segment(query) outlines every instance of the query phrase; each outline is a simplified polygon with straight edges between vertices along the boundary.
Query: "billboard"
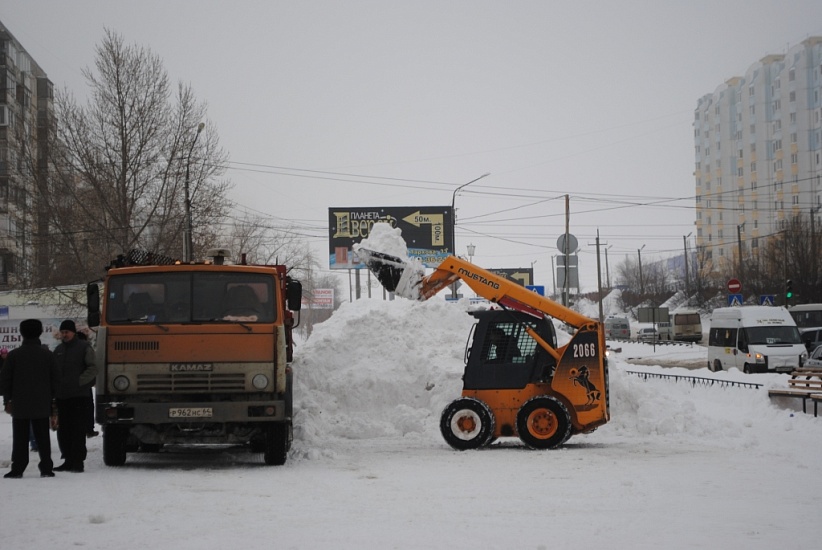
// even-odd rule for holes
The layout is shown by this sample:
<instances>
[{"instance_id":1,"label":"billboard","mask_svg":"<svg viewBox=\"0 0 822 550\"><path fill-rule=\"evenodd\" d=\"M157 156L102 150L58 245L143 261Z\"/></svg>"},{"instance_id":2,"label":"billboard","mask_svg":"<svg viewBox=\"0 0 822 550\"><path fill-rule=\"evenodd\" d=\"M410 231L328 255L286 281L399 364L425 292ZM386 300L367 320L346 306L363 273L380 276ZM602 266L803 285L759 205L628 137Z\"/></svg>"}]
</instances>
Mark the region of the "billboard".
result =
<instances>
[{"instance_id":1,"label":"billboard","mask_svg":"<svg viewBox=\"0 0 822 550\"><path fill-rule=\"evenodd\" d=\"M314 289L312 292L303 294L301 302L303 309L315 309L334 310L334 289Z\"/></svg>"},{"instance_id":2,"label":"billboard","mask_svg":"<svg viewBox=\"0 0 822 550\"><path fill-rule=\"evenodd\" d=\"M409 257L420 259L425 267L435 268L447 257L452 254L450 247L453 236L453 216L450 206L418 206L414 207L349 207L329 208L329 268L334 269L361 269L366 267L353 252L353 246L369 236L371 227L376 223L386 223L401 230L402 236L407 245Z\"/></svg>"}]
</instances>

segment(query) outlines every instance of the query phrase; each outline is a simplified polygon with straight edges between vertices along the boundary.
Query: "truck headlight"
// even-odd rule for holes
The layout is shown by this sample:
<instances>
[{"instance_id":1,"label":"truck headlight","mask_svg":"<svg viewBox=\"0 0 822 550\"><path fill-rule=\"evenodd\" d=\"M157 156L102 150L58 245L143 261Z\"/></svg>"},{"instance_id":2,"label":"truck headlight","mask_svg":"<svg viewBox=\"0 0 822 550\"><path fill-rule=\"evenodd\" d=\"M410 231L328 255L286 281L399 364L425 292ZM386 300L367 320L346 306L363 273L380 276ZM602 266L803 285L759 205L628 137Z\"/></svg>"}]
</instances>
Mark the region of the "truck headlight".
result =
<instances>
[{"instance_id":1,"label":"truck headlight","mask_svg":"<svg viewBox=\"0 0 822 550\"><path fill-rule=\"evenodd\" d=\"M266 375L260 374L256 374L252 379L252 385L257 389L261 390L268 386L269 381Z\"/></svg>"},{"instance_id":2,"label":"truck headlight","mask_svg":"<svg viewBox=\"0 0 822 550\"><path fill-rule=\"evenodd\" d=\"M112 384L115 389L119 391L124 391L128 389L130 385L130 380L125 376L121 375L114 378Z\"/></svg>"},{"instance_id":3,"label":"truck headlight","mask_svg":"<svg viewBox=\"0 0 822 550\"><path fill-rule=\"evenodd\" d=\"M764 356L760 353L756 353L755 355L755 359L757 363L761 363L765 362L765 360Z\"/></svg>"}]
</instances>

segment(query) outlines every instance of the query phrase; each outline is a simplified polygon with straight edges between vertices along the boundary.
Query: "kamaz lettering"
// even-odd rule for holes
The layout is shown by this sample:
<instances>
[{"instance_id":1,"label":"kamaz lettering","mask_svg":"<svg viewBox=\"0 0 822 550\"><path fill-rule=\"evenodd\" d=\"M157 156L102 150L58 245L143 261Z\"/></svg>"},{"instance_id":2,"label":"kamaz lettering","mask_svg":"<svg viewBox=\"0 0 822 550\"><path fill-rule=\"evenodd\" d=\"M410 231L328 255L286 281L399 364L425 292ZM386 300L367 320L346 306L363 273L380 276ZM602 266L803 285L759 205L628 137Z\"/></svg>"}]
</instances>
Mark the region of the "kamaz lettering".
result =
<instances>
[{"instance_id":1,"label":"kamaz lettering","mask_svg":"<svg viewBox=\"0 0 822 550\"><path fill-rule=\"evenodd\" d=\"M209 363L170 363L170 372L209 372L213 371L213 364Z\"/></svg>"},{"instance_id":2,"label":"kamaz lettering","mask_svg":"<svg viewBox=\"0 0 822 550\"><path fill-rule=\"evenodd\" d=\"M500 288L498 283L489 280L482 276L478 274L473 273L463 268L460 268L459 271L460 274L477 281L494 289L498 289Z\"/></svg>"}]
</instances>

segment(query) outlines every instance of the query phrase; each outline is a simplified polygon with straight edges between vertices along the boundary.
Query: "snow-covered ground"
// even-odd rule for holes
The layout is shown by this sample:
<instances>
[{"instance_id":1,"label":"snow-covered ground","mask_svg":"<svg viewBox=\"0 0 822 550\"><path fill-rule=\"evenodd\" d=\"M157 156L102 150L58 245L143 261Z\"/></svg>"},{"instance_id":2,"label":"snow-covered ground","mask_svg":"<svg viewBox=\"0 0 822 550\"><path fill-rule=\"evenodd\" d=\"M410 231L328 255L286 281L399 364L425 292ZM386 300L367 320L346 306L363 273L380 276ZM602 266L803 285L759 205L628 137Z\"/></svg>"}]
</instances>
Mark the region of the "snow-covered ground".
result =
<instances>
[{"instance_id":1,"label":"snow-covered ground","mask_svg":"<svg viewBox=\"0 0 822 550\"><path fill-rule=\"evenodd\" d=\"M126 467L103 466L99 438L89 440L90 452L85 474L58 473L54 479L39 479L34 460L22 480L0 480L0 545L3 549L44 548L239 548L250 549L377 548L650 548L818 548L818 523L822 509L822 419L770 402L765 388L785 384L785 375L759 375L630 364L626 360L688 365L706 360L703 347L614 344L623 351L610 354L611 422L591 434L572 437L562 448L550 451L526 450L515 440L502 440L487 450L455 452L439 436L440 410L460 393L463 354L472 318L465 313L466 303L450 304L434 299L424 302L367 300L346 304L296 349L296 441L285 467L268 467L244 449L166 449L158 454L130 454ZM763 383L760 389L695 385L682 381L642 379L629 370ZM7 470L11 449L10 417L0 414L0 466Z\"/></svg>"}]
</instances>

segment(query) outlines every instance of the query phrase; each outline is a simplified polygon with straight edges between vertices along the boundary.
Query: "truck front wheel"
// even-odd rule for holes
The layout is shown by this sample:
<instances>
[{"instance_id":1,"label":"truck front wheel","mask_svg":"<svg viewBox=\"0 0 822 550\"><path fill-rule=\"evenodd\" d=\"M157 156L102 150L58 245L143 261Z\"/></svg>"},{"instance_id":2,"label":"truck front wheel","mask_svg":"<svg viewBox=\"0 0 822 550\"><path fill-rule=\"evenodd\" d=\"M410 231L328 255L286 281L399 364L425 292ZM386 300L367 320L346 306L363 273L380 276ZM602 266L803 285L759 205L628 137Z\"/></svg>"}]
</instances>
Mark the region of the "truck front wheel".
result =
<instances>
[{"instance_id":1,"label":"truck front wheel","mask_svg":"<svg viewBox=\"0 0 822 550\"><path fill-rule=\"evenodd\" d=\"M282 423L278 423L270 426L265 429L264 442L264 460L266 465L282 465L286 463L288 449L290 448L291 430L290 424Z\"/></svg>"},{"instance_id":2,"label":"truck front wheel","mask_svg":"<svg viewBox=\"0 0 822 550\"><path fill-rule=\"evenodd\" d=\"M111 425L104 426L103 441L103 455L104 463L108 466L121 466L125 464L126 460L126 445L129 433L127 428L121 426Z\"/></svg>"}]
</instances>

